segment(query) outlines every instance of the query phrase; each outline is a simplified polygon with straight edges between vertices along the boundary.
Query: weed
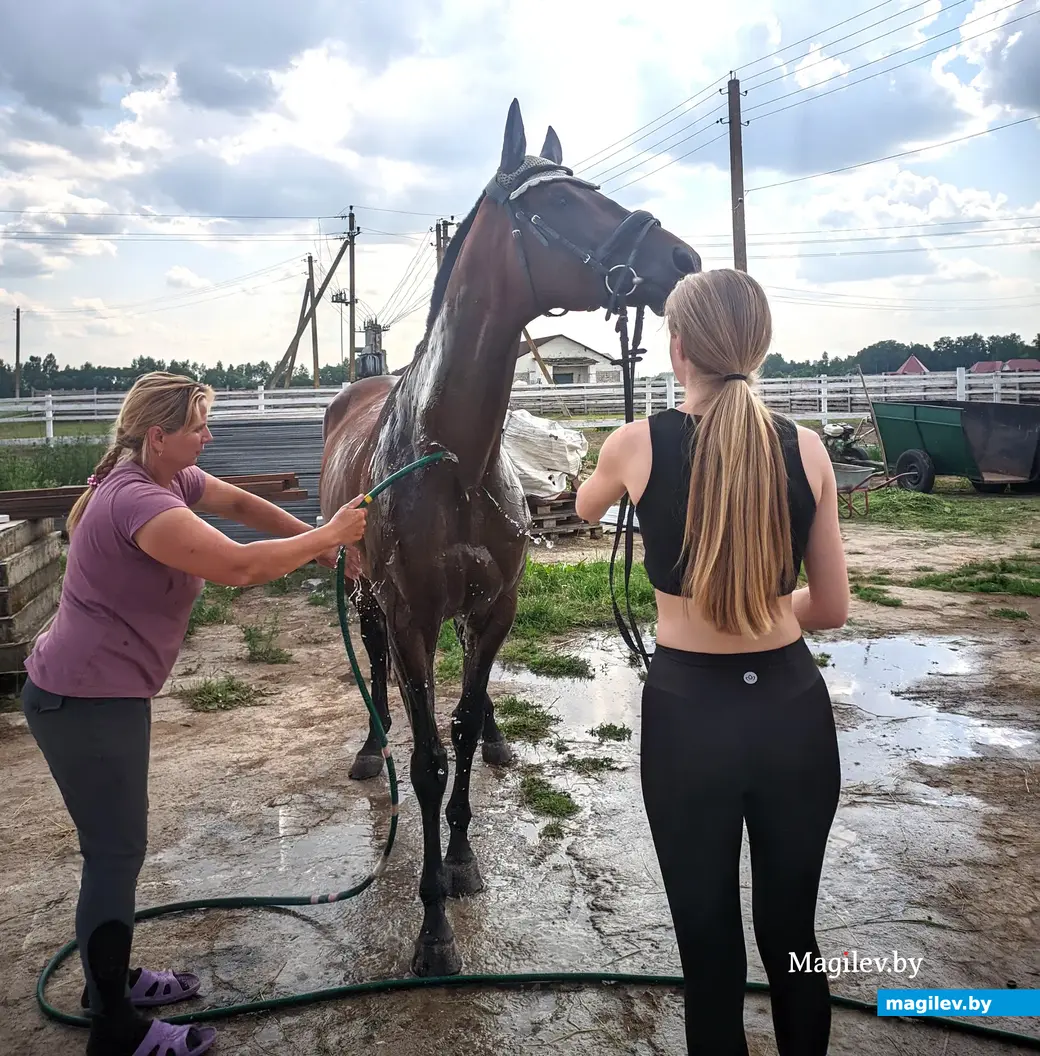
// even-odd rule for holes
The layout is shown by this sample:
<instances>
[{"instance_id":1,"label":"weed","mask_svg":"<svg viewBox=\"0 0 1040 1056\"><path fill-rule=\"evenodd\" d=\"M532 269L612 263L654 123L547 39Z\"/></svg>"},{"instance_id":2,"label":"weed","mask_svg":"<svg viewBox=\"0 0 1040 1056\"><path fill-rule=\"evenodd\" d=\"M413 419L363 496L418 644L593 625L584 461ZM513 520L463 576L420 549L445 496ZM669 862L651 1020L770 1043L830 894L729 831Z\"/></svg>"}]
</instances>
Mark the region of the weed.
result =
<instances>
[{"instance_id":1,"label":"weed","mask_svg":"<svg viewBox=\"0 0 1040 1056\"><path fill-rule=\"evenodd\" d=\"M0 451L0 490L25 490L38 488L67 487L81 485L86 489L86 481L107 449L106 442L80 442L8 448Z\"/></svg>"},{"instance_id":2,"label":"weed","mask_svg":"<svg viewBox=\"0 0 1040 1056\"><path fill-rule=\"evenodd\" d=\"M240 593L239 589L211 583L207 583L191 611L186 632L186 638L194 635L200 626L229 624L232 619L232 601Z\"/></svg>"},{"instance_id":3,"label":"weed","mask_svg":"<svg viewBox=\"0 0 1040 1056\"><path fill-rule=\"evenodd\" d=\"M275 644L278 632L278 625L277 620L273 620L265 625L247 625L242 627L249 660L253 662L272 664L285 664L291 662L292 658L291 654Z\"/></svg>"},{"instance_id":4,"label":"weed","mask_svg":"<svg viewBox=\"0 0 1040 1056\"><path fill-rule=\"evenodd\" d=\"M548 840L558 840L564 838L564 830L562 825L558 822L553 821L547 824L540 830L540 838Z\"/></svg>"},{"instance_id":5,"label":"weed","mask_svg":"<svg viewBox=\"0 0 1040 1056\"><path fill-rule=\"evenodd\" d=\"M621 769L614 761L607 757L598 756L578 757L571 756L564 760L563 765L569 769L583 776L594 776L607 772Z\"/></svg>"},{"instance_id":6,"label":"weed","mask_svg":"<svg viewBox=\"0 0 1040 1056\"><path fill-rule=\"evenodd\" d=\"M992 611L991 615L997 618L1019 621L1024 620L1028 620L1031 618L1028 612L1022 610L1010 608L999 608Z\"/></svg>"},{"instance_id":7,"label":"weed","mask_svg":"<svg viewBox=\"0 0 1040 1056\"><path fill-rule=\"evenodd\" d=\"M525 666L534 673L548 677L590 679L594 677L592 669L588 661L577 655L557 651L532 640L508 641L500 651L499 658L504 665L511 666Z\"/></svg>"},{"instance_id":8,"label":"weed","mask_svg":"<svg viewBox=\"0 0 1040 1056\"><path fill-rule=\"evenodd\" d=\"M631 729L625 725L620 725L609 723L604 723L599 726L594 728L589 731L591 735L596 737L602 742L609 740L619 742L631 740L632 733Z\"/></svg>"},{"instance_id":9,"label":"weed","mask_svg":"<svg viewBox=\"0 0 1040 1056\"><path fill-rule=\"evenodd\" d=\"M912 586L949 592L987 594L1002 594L1015 596L1040 597L1040 558L1029 554L991 561L971 562L951 571L926 575L912 581Z\"/></svg>"},{"instance_id":10,"label":"weed","mask_svg":"<svg viewBox=\"0 0 1040 1056\"><path fill-rule=\"evenodd\" d=\"M522 778L520 788L522 804L530 809L536 814L556 818L566 818L575 815L580 809L568 792L556 788L548 781L536 773L530 771Z\"/></svg>"},{"instance_id":11,"label":"weed","mask_svg":"<svg viewBox=\"0 0 1040 1056\"><path fill-rule=\"evenodd\" d=\"M541 705L509 694L495 702L496 721L503 735L509 740L518 740L530 743L536 743L548 737L551 729L561 721Z\"/></svg>"},{"instance_id":12,"label":"weed","mask_svg":"<svg viewBox=\"0 0 1040 1056\"><path fill-rule=\"evenodd\" d=\"M308 604L314 606L330 606L333 600L329 593L324 590L317 590L308 595Z\"/></svg>"},{"instance_id":13,"label":"weed","mask_svg":"<svg viewBox=\"0 0 1040 1056\"><path fill-rule=\"evenodd\" d=\"M814 655L814 658L818 667L823 668L830 666L832 658L830 654L822 652Z\"/></svg>"},{"instance_id":14,"label":"weed","mask_svg":"<svg viewBox=\"0 0 1040 1056\"><path fill-rule=\"evenodd\" d=\"M188 704L191 709L198 712L209 712L229 710L253 705L259 695L255 688L232 674L218 679L205 679L181 690L180 695Z\"/></svg>"},{"instance_id":15,"label":"weed","mask_svg":"<svg viewBox=\"0 0 1040 1056\"><path fill-rule=\"evenodd\" d=\"M851 588L852 593L861 600L889 607L900 607L903 603L901 599L890 594L881 587L859 584L854 584Z\"/></svg>"}]
</instances>

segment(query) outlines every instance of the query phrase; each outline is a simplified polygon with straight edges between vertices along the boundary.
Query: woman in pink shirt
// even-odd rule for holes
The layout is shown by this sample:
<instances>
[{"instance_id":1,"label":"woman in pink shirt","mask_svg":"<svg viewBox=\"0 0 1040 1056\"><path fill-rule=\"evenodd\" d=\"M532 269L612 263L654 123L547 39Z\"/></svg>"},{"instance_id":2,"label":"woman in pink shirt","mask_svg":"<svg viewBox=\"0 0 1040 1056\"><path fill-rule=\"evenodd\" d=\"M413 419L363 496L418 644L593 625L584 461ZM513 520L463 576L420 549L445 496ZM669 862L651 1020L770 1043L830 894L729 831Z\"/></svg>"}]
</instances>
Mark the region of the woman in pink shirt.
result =
<instances>
[{"instance_id":1,"label":"woman in pink shirt","mask_svg":"<svg viewBox=\"0 0 1040 1056\"><path fill-rule=\"evenodd\" d=\"M168 679L184 639L191 611L206 581L237 587L270 582L315 559L331 567L341 546L352 547L364 534L366 514L355 499L320 528L312 528L273 504L207 474L194 463L211 436L206 422L214 391L189 378L156 371L139 379L127 394L116 423L114 439L67 520L70 543L58 615L25 662L28 676L22 695L24 713L78 830L83 865L75 928L86 982L84 1001L92 1016L87 1056L195 1056L209 1049L216 1037L213 1029L176 1026L141 1016L137 1008L162 1005L195 996L200 982L194 975L129 967L136 885L146 848L151 701ZM278 538L239 545L200 518L195 511L233 520ZM350 566L357 568L356 551L350 550Z\"/></svg>"}]
</instances>

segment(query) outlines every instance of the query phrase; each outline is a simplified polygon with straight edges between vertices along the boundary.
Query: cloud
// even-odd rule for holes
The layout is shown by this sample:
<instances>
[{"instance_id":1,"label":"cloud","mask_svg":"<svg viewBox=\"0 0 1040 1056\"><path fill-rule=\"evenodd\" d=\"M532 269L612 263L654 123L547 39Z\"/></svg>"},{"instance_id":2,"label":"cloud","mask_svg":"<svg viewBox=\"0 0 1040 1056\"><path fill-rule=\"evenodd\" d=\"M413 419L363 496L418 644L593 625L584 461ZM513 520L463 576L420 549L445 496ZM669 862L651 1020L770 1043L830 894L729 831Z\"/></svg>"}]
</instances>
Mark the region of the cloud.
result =
<instances>
[{"instance_id":1,"label":"cloud","mask_svg":"<svg viewBox=\"0 0 1040 1056\"><path fill-rule=\"evenodd\" d=\"M176 265L167 271L165 277L167 285L176 289L199 289L208 287L212 285L211 281L197 275L188 268L181 265Z\"/></svg>"},{"instance_id":2,"label":"cloud","mask_svg":"<svg viewBox=\"0 0 1040 1056\"><path fill-rule=\"evenodd\" d=\"M201 59L189 59L179 64L176 70L176 77L182 99L189 104L197 104L206 108L223 110L235 114L246 114L261 110L272 104L276 96L276 91L270 74L265 71L244 72Z\"/></svg>"}]
</instances>

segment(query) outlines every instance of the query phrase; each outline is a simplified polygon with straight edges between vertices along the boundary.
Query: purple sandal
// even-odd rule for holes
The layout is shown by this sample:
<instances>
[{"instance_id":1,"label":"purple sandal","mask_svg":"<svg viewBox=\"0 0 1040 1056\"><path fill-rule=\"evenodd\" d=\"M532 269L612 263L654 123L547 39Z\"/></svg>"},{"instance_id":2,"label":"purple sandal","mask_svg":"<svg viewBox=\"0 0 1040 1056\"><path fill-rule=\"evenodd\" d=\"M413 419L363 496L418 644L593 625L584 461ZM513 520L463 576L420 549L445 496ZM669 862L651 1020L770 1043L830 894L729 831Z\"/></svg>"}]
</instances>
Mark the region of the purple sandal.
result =
<instances>
[{"instance_id":1,"label":"purple sandal","mask_svg":"<svg viewBox=\"0 0 1040 1056\"><path fill-rule=\"evenodd\" d=\"M216 1029L207 1027L178 1026L154 1019L148 1032L132 1056L199 1056L210 1049L216 1038ZM193 1047L189 1047L189 1033L194 1034L197 1044Z\"/></svg>"},{"instance_id":2,"label":"purple sandal","mask_svg":"<svg viewBox=\"0 0 1040 1056\"><path fill-rule=\"evenodd\" d=\"M132 1004L138 1007L151 1007L174 1003L193 997L199 992L200 980L196 975L189 973L176 973L169 969L158 972L154 972L146 968L141 968L139 976L130 991L130 999Z\"/></svg>"}]
</instances>

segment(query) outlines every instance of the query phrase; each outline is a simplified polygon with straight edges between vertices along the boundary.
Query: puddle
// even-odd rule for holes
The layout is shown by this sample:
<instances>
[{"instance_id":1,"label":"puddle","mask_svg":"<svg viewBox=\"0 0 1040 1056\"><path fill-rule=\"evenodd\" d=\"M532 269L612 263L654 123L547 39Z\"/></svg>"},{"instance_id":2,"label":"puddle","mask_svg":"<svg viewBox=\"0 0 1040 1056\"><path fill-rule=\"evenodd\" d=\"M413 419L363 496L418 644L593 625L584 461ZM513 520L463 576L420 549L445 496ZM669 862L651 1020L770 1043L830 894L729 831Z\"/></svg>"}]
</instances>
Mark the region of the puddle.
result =
<instances>
[{"instance_id":1,"label":"puddle","mask_svg":"<svg viewBox=\"0 0 1040 1056\"><path fill-rule=\"evenodd\" d=\"M929 680L970 676L981 667L973 645L960 638L907 636L811 644L814 653L828 653L831 663L823 670L839 720L839 744L845 781L893 781L909 758L933 765L979 756L997 748L1003 754L1034 757L1037 741L1035 733L958 714L903 695L911 688L926 698ZM624 724L632 730L631 747L637 750L640 720L641 670L628 663L627 652L615 635L599 634L572 648L592 665L596 677L590 680L556 679L496 665L491 677L555 709L565 720L558 733L565 738L594 742L587 730L602 723Z\"/></svg>"}]
</instances>

